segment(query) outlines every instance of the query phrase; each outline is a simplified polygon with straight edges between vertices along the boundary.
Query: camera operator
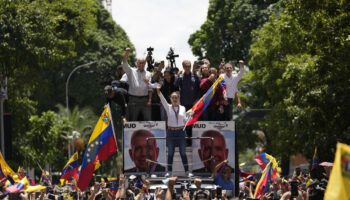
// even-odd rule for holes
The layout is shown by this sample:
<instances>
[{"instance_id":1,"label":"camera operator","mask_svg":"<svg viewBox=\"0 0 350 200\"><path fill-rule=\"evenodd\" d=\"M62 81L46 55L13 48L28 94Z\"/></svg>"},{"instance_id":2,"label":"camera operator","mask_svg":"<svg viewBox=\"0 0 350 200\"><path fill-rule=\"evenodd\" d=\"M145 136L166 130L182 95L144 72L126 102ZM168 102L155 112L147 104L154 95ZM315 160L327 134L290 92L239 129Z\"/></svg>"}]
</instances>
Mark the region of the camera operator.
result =
<instances>
[{"instance_id":1,"label":"camera operator","mask_svg":"<svg viewBox=\"0 0 350 200\"><path fill-rule=\"evenodd\" d=\"M123 89L125 88L114 87L110 85L106 85L108 86L105 86L104 90L107 97L107 100L110 104L112 100L113 101L120 107L121 111L121 115L123 122L126 122L126 118L127 100L127 90Z\"/></svg>"},{"instance_id":2,"label":"camera operator","mask_svg":"<svg viewBox=\"0 0 350 200\"><path fill-rule=\"evenodd\" d=\"M151 111L152 89L148 85L144 83L144 79L151 80L151 74L144 70L146 62L143 58L137 60L137 69L130 67L127 61L128 56L131 50L130 48L126 48L126 51L123 60L123 69L127 75L128 78L129 88L128 92L129 96L128 119L130 121L137 121L140 113L143 117L143 121L151 121Z\"/></svg>"}]
</instances>

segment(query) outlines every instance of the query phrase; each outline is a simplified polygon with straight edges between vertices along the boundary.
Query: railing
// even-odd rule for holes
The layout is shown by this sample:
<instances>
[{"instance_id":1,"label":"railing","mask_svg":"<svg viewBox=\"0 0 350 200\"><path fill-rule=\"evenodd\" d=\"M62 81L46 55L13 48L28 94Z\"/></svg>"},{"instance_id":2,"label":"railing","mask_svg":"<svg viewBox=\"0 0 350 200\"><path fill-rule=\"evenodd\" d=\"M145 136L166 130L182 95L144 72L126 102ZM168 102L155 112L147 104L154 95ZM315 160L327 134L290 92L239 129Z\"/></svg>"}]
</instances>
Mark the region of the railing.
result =
<instances>
[{"instance_id":1,"label":"railing","mask_svg":"<svg viewBox=\"0 0 350 200\"><path fill-rule=\"evenodd\" d=\"M178 140L183 139L185 138L174 137L150 137L146 139L146 149L147 167L147 172L149 176L150 174L150 163L152 162L150 158L149 149L149 141L152 140ZM211 165L211 171L213 171L214 167L214 158L213 154L214 150L214 138L210 137L187 137L184 139L188 140L189 138L190 140L201 139L210 140L211 142L211 155L209 161L210 159ZM152 161L155 162L157 161Z\"/></svg>"}]
</instances>

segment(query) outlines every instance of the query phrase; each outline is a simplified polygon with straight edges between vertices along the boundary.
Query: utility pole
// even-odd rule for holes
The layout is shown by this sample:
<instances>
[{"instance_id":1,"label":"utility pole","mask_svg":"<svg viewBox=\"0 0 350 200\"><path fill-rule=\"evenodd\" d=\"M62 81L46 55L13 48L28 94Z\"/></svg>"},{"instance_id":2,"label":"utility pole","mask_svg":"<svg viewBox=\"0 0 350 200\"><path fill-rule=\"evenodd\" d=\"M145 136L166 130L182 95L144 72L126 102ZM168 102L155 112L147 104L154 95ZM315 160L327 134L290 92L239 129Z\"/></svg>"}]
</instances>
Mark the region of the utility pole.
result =
<instances>
[{"instance_id":1,"label":"utility pole","mask_svg":"<svg viewBox=\"0 0 350 200\"><path fill-rule=\"evenodd\" d=\"M4 158L5 158L5 141L4 124L4 115L3 102L6 98L7 100L7 77L2 77L0 74L0 124L1 142L1 151Z\"/></svg>"}]
</instances>

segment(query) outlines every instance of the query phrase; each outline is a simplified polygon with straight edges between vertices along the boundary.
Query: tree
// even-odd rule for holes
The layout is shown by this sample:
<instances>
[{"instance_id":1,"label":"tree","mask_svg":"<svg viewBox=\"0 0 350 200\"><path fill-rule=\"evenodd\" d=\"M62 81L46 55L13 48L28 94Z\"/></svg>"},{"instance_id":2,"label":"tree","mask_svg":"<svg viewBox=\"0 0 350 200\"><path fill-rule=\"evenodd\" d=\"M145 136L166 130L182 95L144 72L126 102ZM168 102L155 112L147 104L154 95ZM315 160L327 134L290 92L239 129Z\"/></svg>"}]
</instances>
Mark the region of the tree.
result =
<instances>
[{"instance_id":1,"label":"tree","mask_svg":"<svg viewBox=\"0 0 350 200\"><path fill-rule=\"evenodd\" d=\"M85 42L75 46L76 56L62 61L57 69L53 70L42 71L38 80L38 84L42 87L36 89L33 93L33 97L39 102L38 109L42 111L53 109L56 104L65 104L65 85L69 74L76 66L94 61L99 61L91 66L82 68L75 72L71 78L69 84L69 98L70 106L78 105L82 107L90 106L97 115L101 115L100 114L106 101L103 89L105 85L116 79L115 71L117 66L121 64L122 56L126 47L133 47L133 46L124 30L114 22L109 12L97 1L92 5L97 9L94 14L96 26L90 27L87 31L87 37ZM135 61L135 56L133 53L130 58L131 62Z\"/></svg>"},{"instance_id":2,"label":"tree","mask_svg":"<svg viewBox=\"0 0 350 200\"><path fill-rule=\"evenodd\" d=\"M88 68L81 69L72 76L69 87L70 106L78 105L82 107L90 106L95 114L100 115L105 101L102 82L108 82L114 78L114 70L121 61L125 48L133 46L124 30L114 22L111 16L97 0L64 0L60 1L40 0L5 0L0 2L0 75L9 76L8 86L9 100L5 102L5 111L12 113L14 157L13 163L22 165L24 160L31 166L37 166L32 163L37 154L41 160L44 156L37 150L41 150L40 143L34 136L35 130L50 131L53 135L58 134L56 129L72 132L67 126L72 127L63 117L54 122L52 120L53 116L60 118L58 114L52 114L50 110L57 110L56 105L65 103L65 83L70 72L77 66L98 59L98 63ZM61 159L60 164L66 163L66 151L62 151L62 155L57 153L57 158ZM53 139L61 144L60 149L67 144L67 140ZM48 160L54 162L50 156L57 150L53 150L48 153ZM45 123L46 127L39 126L38 121ZM131 55L130 61L135 60L135 56ZM83 130L85 137L90 134ZM23 147L28 144L33 144L29 147ZM61 170L61 167L57 166L56 170ZM97 119L91 126L95 126ZM65 133L59 136L66 137ZM34 143L26 143L35 140Z\"/></svg>"},{"instance_id":3,"label":"tree","mask_svg":"<svg viewBox=\"0 0 350 200\"><path fill-rule=\"evenodd\" d=\"M47 66L54 66L57 61L76 55L74 46L85 41L85 36L87 32L87 27L92 25L94 21L92 14L94 9L92 6L93 0L80 0L76 1L70 0L55 1L41 0L5 0L0 2L0 56L1 62L0 67L0 71L6 76L34 75Z\"/></svg>"},{"instance_id":4,"label":"tree","mask_svg":"<svg viewBox=\"0 0 350 200\"><path fill-rule=\"evenodd\" d=\"M95 125L97 122L98 118L91 108L87 107L80 109L79 110L79 106L75 106L72 111L70 109L69 112L69 121L71 125L73 131L76 131L80 133L80 138L82 138L87 145ZM66 118L67 114L67 109L60 104L57 105L58 111L58 115L62 118Z\"/></svg>"},{"instance_id":5,"label":"tree","mask_svg":"<svg viewBox=\"0 0 350 200\"><path fill-rule=\"evenodd\" d=\"M251 60L249 65L254 67L253 74L252 97L256 103L265 108L271 109L264 122L260 124L261 129L266 133L267 149L275 154L288 156L300 152L311 158L313 153L313 149L317 146L320 160L333 160L337 142L350 143L350 115L349 111L350 103L344 99L349 99L350 90L348 86L350 74L349 66L350 40L350 29L346 22L350 20L349 7L345 6L346 2L329 0L320 2L316 1L298 0L294 1L281 1L280 6L285 10L271 16L268 22L259 30L253 32L253 42L250 49Z\"/></svg>"},{"instance_id":6,"label":"tree","mask_svg":"<svg viewBox=\"0 0 350 200\"><path fill-rule=\"evenodd\" d=\"M67 157L67 150L62 151L62 147L66 147L68 134L71 129L71 127L67 119L61 117L52 111L42 112L41 116L35 115L31 116L30 120L30 129L25 135L22 139L22 144L20 148L21 152L25 157L28 165L32 167L37 167L38 162L42 166L49 163L54 171L61 171L66 163ZM24 145L29 144L31 145Z\"/></svg>"},{"instance_id":7,"label":"tree","mask_svg":"<svg viewBox=\"0 0 350 200\"><path fill-rule=\"evenodd\" d=\"M236 61L240 59L249 60L248 54L251 41L251 31L261 26L268 18L273 9L268 8L278 0L266 0L262 1L248 0L210 0L209 8L208 10L207 19L198 31L192 34L189 39L188 42L192 48L193 54L202 58L208 58L214 66L218 66L221 61L221 58L225 58L228 61Z\"/></svg>"}]
</instances>

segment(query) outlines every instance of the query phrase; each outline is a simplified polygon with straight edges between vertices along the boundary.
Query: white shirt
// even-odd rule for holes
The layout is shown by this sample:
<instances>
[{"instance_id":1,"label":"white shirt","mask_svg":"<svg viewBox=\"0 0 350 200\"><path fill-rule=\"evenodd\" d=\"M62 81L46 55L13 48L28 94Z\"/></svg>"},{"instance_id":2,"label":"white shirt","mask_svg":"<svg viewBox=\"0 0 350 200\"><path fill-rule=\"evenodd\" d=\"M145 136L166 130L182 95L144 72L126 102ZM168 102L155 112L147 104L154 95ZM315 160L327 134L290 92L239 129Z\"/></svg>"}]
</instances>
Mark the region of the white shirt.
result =
<instances>
[{"instance_id":1,"label":"white shirt","mask_svg":"<svg viewBox=\"0 0 350 200\"><path fill-rule=\"evenodd\" d=\"M128 78L126 73L124 73L120 80L121 81L128 82Z\"/></svg>"},{"instance_id":2,"label":"white shirt","mask_svg":"<svg viewBox=\"0 0 350 200\"><path fill-rule=\"evenodd\" d=\"M126 63L122 64L122 66L124 71L127 76L127 79L129 84L129 88L128 93L133 96L148 96L148 91L152 91L152 89L148 87L143 80L145 78L147 78L150 82L151 80L151 73L148 73L150 72L144 70L142 72L136 68L132 68L127 64L129 63Z\"/></svg>"},{"instance_id":3,"label":"white shirt","mask_svg":"<svg viewBox=\"0 0 350 200\"><path fill-rule=\"evenodd\" d=\"M231 77L228 77L226 73L220 76L223 76L226 86L226 92L227 98L231 98L234 99L235 97L235 93L239 92L238 91L237 87L238 83L241 79L243 74L244 74L244 67L241 67L239 73L237 74L232 73Z\"/></svg>"},{"instance_id":4,"label":"white shirt","mask_svg":"<svg viewBox=\"0 0 350 200\"><path fill-rule=\"evenodd\" d=\"M180 127L185 125L186 117L186 110L184 106L180 105L178 106L180 107L174 107L170 104L168 104L168 103L161 92L160 91L159 95L161 102L167 114L168 120L168 126L171 127ZM178 116L176 119L176 113L174 112L178 112Z\"/></svg>"}]
</instances>

